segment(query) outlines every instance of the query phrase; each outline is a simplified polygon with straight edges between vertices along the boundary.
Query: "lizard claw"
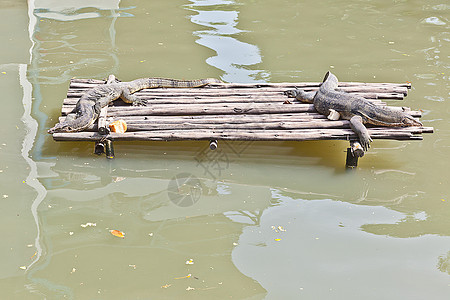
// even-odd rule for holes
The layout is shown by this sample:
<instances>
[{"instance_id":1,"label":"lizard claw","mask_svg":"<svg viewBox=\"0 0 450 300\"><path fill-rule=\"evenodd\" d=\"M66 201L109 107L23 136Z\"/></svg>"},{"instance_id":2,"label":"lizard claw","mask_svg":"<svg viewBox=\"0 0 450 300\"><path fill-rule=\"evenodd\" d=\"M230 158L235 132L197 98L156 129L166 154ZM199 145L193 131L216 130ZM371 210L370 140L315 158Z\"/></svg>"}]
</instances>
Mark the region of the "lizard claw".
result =
<instances>
[{"instance_id":1,"label":"lizard claw","mask_svg":"<svg viewBox=\"0 0 450 300\"><path fill-rule=\"evenodd\" d=\"M133 101L132 105L135 106L147 106L147 100L141 99Z\"/></svg>"},{"instance_id":2,"label":"lizard claw","mask_svg":"<svg viewBox=\"0 0 450 300\"><path fill-rule=\"evenodd\" d=\"M370 147L370 142L372 142L372 140L369 135L364 135L360 137L360 143L365 152L367 152Z\"/></svg>"}]
</instances>

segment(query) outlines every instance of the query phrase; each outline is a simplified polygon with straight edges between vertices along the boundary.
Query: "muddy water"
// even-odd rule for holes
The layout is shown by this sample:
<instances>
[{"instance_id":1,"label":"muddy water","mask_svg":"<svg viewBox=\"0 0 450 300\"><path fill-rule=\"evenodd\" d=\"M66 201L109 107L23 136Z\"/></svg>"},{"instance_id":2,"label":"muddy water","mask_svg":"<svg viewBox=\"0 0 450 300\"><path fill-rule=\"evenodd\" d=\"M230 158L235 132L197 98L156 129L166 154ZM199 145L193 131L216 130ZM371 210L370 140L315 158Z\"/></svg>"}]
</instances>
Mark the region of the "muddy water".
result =
<instances>
[{"instance_id":1,"label":"muddy water","mask_svg":"<svg viewBox=\"0 0 450 300\"><path fill-rule=\"evenodd\" d=\"M236 1L230 0L180 1L75 1L29 0L28 4L5 0L0 3L0 86L3 93L0 150L0 224L2 228L0 283L2 298L9 299L309 299L447 299L450 292L450 228L449 167L450 149L448 52L449 48L449 5L444 1ZM56 143L45 131L55 123L71 77L101 79L112 73L124 81L146 76L185 78L217 77L229 82L318 81L330 69L343 81L398 82L412 81L413 89L404 101L389 101L393 105L423 109L423 124L435 128L435 133L425 135L423 141L375 141L355 172L346 174L343 169L347 142L222 142L216 152L209 152L204 142L115 143L116 159L112 162L92 154L92 143ZM124 231L125 238L114 237L108 230Z\"/></svg>"}]
</instances>

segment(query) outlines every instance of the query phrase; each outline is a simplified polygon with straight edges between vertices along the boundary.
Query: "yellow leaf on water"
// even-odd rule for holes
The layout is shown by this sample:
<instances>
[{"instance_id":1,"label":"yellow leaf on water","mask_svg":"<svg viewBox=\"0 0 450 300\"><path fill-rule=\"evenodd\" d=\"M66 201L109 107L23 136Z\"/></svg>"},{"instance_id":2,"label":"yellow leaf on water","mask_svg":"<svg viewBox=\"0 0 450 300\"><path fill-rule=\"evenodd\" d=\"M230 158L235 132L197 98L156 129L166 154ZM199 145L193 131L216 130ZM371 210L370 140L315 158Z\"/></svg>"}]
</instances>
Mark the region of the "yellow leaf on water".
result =
<instances>
[{"instance_id":1,"label":"yellow leaf on water","mask_svg":"<svg viewBox=\"0 0 450 300\"><path fill-rule=\"evenodd\" d=\"M177 280L178 279L190 278L192 275L193 274L188 274L188 275L181 277L173 278Z\"/></svg>"},{"instance_id":2,"label":"yellow leaf on water","mask_svg":"<svg viewBox=\"0 0 450 300\"><path fill-rule=\"evenodd\" d=\"M115 236L118 237L124 238L125 234L124 232L117 230L110 230L110 233Z\"/></svg>"}]
</instances>

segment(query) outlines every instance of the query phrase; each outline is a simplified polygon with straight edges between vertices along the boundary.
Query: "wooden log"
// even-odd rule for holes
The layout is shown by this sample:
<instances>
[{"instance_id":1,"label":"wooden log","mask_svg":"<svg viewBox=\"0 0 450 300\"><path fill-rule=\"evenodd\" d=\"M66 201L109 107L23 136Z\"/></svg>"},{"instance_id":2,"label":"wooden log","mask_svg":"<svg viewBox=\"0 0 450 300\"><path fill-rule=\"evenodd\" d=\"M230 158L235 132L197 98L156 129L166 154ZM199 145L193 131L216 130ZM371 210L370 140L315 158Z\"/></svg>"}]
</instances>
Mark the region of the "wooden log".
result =
<instances>
[{"instance_id":1,"label":"wooden log","mask_svg":"<svg viewBox=\"0 0 450 300\"><path fill-rule=\"evenodd\" d=\"M177 94L185 96L200 95L206 96L222 95L232 96L233 95L247 95L251 94L282 95L289 88L271 88L249 89L224 89L202 88L156 88L154 89L146 89L136 92L136 94L143 95L170 95ZM355 86L353 87L340 87L338 90L350 93L377 93L386 94L393 93L406 95L408 91L407 87L390 86ZM74 89L70 88L67 93L72 97L78 96L89 90L89 88L81 89ZM304 88L305 91L317 91L317 87L312 87L310 88Z\"/></svg>"},{"instance_id":2,"label":"wooden log","mask_svg":"<svg viewBox=\"0 0 450 300\"><path fill-rule=\"evenodd\" d=\"M340 120L333 122L325 122L327 121L319 122L287 122L253 123L245 123L235 124L225 123L213 125L211 124L194 124L190 123L170 124L127 124L128 131L147 131L170 130L181 130L202 129L219 130L223 129L250 130L268 130L277 129L282 130L299 129L322 128L349 128L349 121L345 120Z\"/></svg>"},{"instance_id":3,"label":"wooden log","mask_svg":"<svg viewBox=\"0 0 450 300\"><path fill-rule=\"evenodd\" d=\"M114 107L109 107L107 117L145 116L149 118L152 116L177 116L200 115L240 115L253 114L253 115L266 114L304 113L315 113L315 110L312 104L302 104L288 105L268 103L263 105L249 104L240 104L211 106L199 105L180 106L176 104L172 105L139 107L126 106ZM422 111L407 111L406 113L414 117L421 117ZM62 114L65 115L71 111L71 107L66 107L62 110ZM396 109L403 109L401 108L393 108Z\"/></svg>"},{"instance_id":4,"label":"wooden log","mask_svg":"<svg viewBox=\"0 0 450 300\"><path fill-rule=\"evenodd\" d=\"M347 170L351 170L356 168L358 163L358 158L360 158L352 153L352 148L347 148L346 161L346 168Z\"/></svg>"},{"instance_id":5,"label":"wooden log","mask_svg":"<svg viewBox=\"0 0 450 300\"><path fill-rule=\"evenodd\" d=\"M280 130L303 129L320 128L318 129L331 128L349 128L349 121L345 120L341 120L332 122L323 121L309 122L269 122L247 123L224 123L212 124L202 123L198 124L187 122L173 124L143 123L127 123L127 132L138 131L161 131L168 130L166 131L188 130L201 129L218 130L225 129L248 130L269 130L276 129ZM85 131L91 131L96 130L96 126L91 127Z\"/></svg>"},{"instance_id":6,"label":"wooden log","mask_svg":"<svg viewBox=\"0 0 450 300\"><path fill-rule=\"evenodd\" d=\"M107 117L108 106L106 106L102 108L99 115L97 125L97 129L99 133L105 135L109 134L110 131L108 126Z\"/></svg>"},{"instance_id":7,"label":"wooden log","mask_svg":"<svg viewBox=\"0 0 450 300\"><path fill-rule=\"evenodd\" d=\"M121 116L136 116L143 115L147 116L156 115L201 115L244 114L268 114L309 112L314 112L315 110L312 104L303 104L287 105L271 103L254 104L256 103L246 104L237 103L235 104L228 104L209 106L198 104L194 104L186 106L175 104L159 105L140 107L127 106L115 107L109 107L108 112L108 116L116 117ZM70 107L65 107L62 111L63 114L67 114L70 110Z\"/></svg>"},{"instance_id":8,"label":"wooden log","mask_svg":"<svg viewBox=\"0 0 450 300\"><path fill-rule=\"evenodd\" d=\"M266 122L289 121L293 122L298 121L298 122L314 120L327 120L326 117L317 113L290 113L288 114L270 114L248 115L245 114L241 115L223 115L217 116L213 115L171 116L120 116L120 119L122 119L128 123L145 124L149 123L152 124L170 124L184 122L188 121L192 123L220 124L225 122L232 123L261 122ZM116 118L112 117L107 117L113 121L118 120L119 117ZM59 117L60 122L65 120L65 117Z\"/></svg>"},{"instance_id":9,"label":"wooden log","mask_svg":"<svg viewBox=\"0 0 450 300\"><path fill-rule=\"evenodd\" d=\"M256 119L254 123L246 122L214 122L216 123L200 121L203 122L194 122L184 121L167 123L163 122L150 122L146 121L130 122L132 121L127 122L127 131L143 131L166 130L179 130L202 129L238 129L242 130L251 129L255 130L278 129L291 129L314 128L348 128L350 123L346 120L341 120L333 122L330 122L325 119L313 119L309 121L308 120L290 121L286 120L282 121L268 121L259 122ZM84 131L100 131L95 123Z\"/></svg>"},{"instance_id":10,"label":"wooden log","mask_svg":"<svg viewBox=\"0 0 450 300\"><path fill-rule=\"evenodd\" d=\"M315 120L328 120L325 116L315 113L299 113L295 114L270 114L248 115L244 114L240 115L219 115L221 116L210 115L177 116L123 116L121 118L130 123L157 123L166 124L184 122L188 122L202 124L202 123L209 124L234 123L263 122L277 122L281 121L300 122Z\"/></svg>"},{"instance_id":11,"label":"wooden log","mask_svg":"<svg viewBox=\"0 0 450 300\"><path fill-rule=\"evenodd\" d=\"M147 108L155 109L160 110L165 110L186 111L187 108L198 110L200 107L205 109L207 108L216 109L220 108L229 107L240 109L244 109L244 113L248 109L253 107L258 108L266 108L271 107L278 108L283 107L283 111L289 111L290 106L293 112L298 111L298 106L307 107L307 106L311 108L312 104L307 104L299 102L285 103L283 99L280 99L283 101L271 102L244 102L226 103L220 102L214 103L210 103L207 105L196 103L193 101L189 101L189 103L163 104L155 104L150 101L144 106L137 107L130 105L126 105L110 106L110 111L116 111L120 110L127 111L134 111ZM62 114L66 114L72 110L76 105L63 105L62 110ZM371 100L372 104L384 106L386 103L379 100ZM397 109L406 109L401 107ZM392 108L396 109L395 107Z\"/></svg>"},{"instance_id":12,"label":"wooden log","mask_svg":"<svg viewBox=\"0 0 450 300\"><path fill-rule=\"evenodd\" d=\"M210 84L209 87L220 88L226 88L230 89L241 88L258 88L269 87L274 88L278 87L282 88L299 87L297 88L312 87L318 87L322 82L299 82L289 83L283 82L281 83L218 83ZM339 82L339 87L366 86L397 86L411 88L411 83L408 82L404 83L387 83L365 82ZM70 84L71 87L89 88L89 87L104 83L104 80L88 79L84 79L72 78Z\"/></svg>"},{"instance_id":13,"label":"wooden log","mask_svg":"<svg viewBox=\"0 0 450 300\"><path fill-rule=\"evenodd\" d=\"M209 148L212 150L216 150L218 146L218 141L216 140L210 140L210 143Z\"/></svg>"},{"instance_id":14,"label":"wooden log","mask_svg":"<svg viewBox=\"0 0 450 300\"><path fill-rule=\"evenodd\" d=\"M359 157L363 157L365 153L363 148L359 142L357 141L350 141L350 148L352 156L359 158Z\"/></svg>"},{"instance_id":15,"label":"wooden log","mask_svg":"<svg viewBox=\"0 0 450 300\"><path fill-rule=\"evenodd\" d=\"M97 123L97 129L99 133L105 135L109 134L110 131L106 120L107 116L108 106L106 106L102 108L99 115ZM116 81L116 77L113 75L109 75L106 84L108 84L112 83Z\"/></svg>"},{"instance_id":16,"label":"wooden log","mask_svg":"<svg viewBox=\"0 0 450 300\"><path fill-rule=\"evenodd\" d=\"M211 97L197 96L181 96L174 94L167 96L144 95L136 94L139 98L149 101L152 104L175 104L200 103L204 104L217 103L236 103L241 102L245 103L252 102L283 102L287 100L294 103L298 101L294 99L288 99L282 95L277 95L265 96L254 94L256 95L236 96L228 96L224 97L220 96ZM354 93L354 94L365 98L372 101L384 99L395 100L404 100L403 94L396 94L392 93L388 94L378 93ZM81 94L75 97L63 99L63 105L75 105L81 96Z\"/></svg>"},{"instance_id":17,"label":"wooden log","mask_svg":"<svg viewBox=\"0 0 450 300\"><path fill-rule=\"evenodd\" d=\"M347 150L346 163L346 169L351 170L356 168L358 164L358 160L359 158L364 156L364 150L361 145L358 141L353 140L351 141L350 142L350 146Z\"/></svg>"},{"instance_id":18,"label":"wooden log","mask_svg":"<svg viewBox=\"0 0 450 300\"><path fill-rule=\"evenodd\" d=\"M201 124L212 124L210 125L228 123L232 124L259 123L286 122L309 122L313 121L330 122L326 117L317 113L297 113L295 114L271 114L249 115L244 114L242 115L206 115L184 116L128 116L108 117L111 122L120 119L124 120L128 124L176 124L180 123ZM65 117L60 117L59 122L65 121Z\"/></svg>"},{"instance_id":19,"label":"wooden log","mask_svg":"<svg viewBox=\"0 0 450 300\"><path fill-rule=\"evenodd\" d=\"M161 141L184 140L209 140L213 139L220 140L229 140L268 141L272 140L289 141L322 140L353 140L358 139L351 129L312 129L290 130L262 130L258 131L252 130L246 131L230 129L232 130L193 130L171 131L156 131L148 132L144 131L136 132L126 132L121 134L115 133L111 133L108 137L114 140L134 140ZM417 140L421 140L423 136L414 135L414 133L419 133L419 131L412 131L407 129L415 127L409 127L405 129L402 128L397 130L391 129L368 130L373 140L374 139ZM57 133L53 134L53 138L58 141L65 141L100 140L103 136L96 132L77 132L75 133Z\"/></svg>"},{"instance_id":20,"label":"wooden log","mask_svg":"<svg viewBox=\"0 0 450 300\"><path fill-rule=\"evenodd\" d=\"M284 88L289 88L296 87L300 88L313 87L318 87L323 82L299 82L295 83L216 83L208 85L211 88L247 88L251 89L252 88L262 88L266 87L277 88L277 87ZM409 90L411 87L411 82L401 83L382 83L360 82L339 82L339 87L365 86L396 86L407 87Z\"/></svg>"},{"instance_id":21,"label":"wooden log","mask_svg":"<svg viewBox=\"0 0 450 300\"><path fill-rule=\"evenodd\" d=\"M109 159L114 159L115 153L114 154L114 149L112 140L109 139L105 139L104 141L105 149L106 158Z\"/></svg>"},{"instance_id":22,"label":"wooden log","mask_svg":"<svg viewBox=\"0 0 450 300\"><path fill-rule=\"evenodd\" d=\"M285 105L298 104L302 104L301 102L294 100L289 100L285 98L245 98L241 97L219 98L221 97L213 98L175 98L177 97L164 99L140 97L142 99L148 102L147 106L163 105L170 104L184 105L197 104L213 105L228 104L232 104L236 103L245 104L249 105L255 103L257 104L262 103L285 104ZM64 99L62 109L66 110L74 108L79 99L77 98ZM367 99L372 103L378 105L386 105L386 103L380 100L372 99ZM114 101L112 106L132 106L119 101ZM290 101L290 103L285 103L286 100Z\"/></svg>"},{"instance_id":23,"label":"wooden log","mask_svg":"<svg viewBox=\"0 0 450 300\"><path fill-rule=\"evenodd\" d=\"M104 153L105 153L105 142L103 141L96 141L94 149L94 154L100 155Z\"/></svg>"}]
</instances>

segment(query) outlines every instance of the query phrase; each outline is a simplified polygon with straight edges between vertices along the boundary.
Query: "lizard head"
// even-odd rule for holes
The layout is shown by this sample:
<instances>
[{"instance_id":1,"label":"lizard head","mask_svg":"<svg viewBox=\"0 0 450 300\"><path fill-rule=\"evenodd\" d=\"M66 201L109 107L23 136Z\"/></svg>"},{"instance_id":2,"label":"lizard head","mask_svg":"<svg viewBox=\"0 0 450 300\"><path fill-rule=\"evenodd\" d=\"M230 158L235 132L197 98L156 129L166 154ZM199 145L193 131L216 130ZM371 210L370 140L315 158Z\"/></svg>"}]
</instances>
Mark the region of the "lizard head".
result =
<instances>
[{"instance_id":1,"label":"lizard head","mask_svg":"<svg viewBox=\"0 0 450 300\"><path fill-rule=\"evenodd\" d=\"M422 123L411 116L409 115L405 115L402 119L403 126L407 127L414 126L423 126L423 124Z\"/></svg>"},{"instance_id":2,"label":"lizard head","mask_svg":"<svg viewBox=\"0 0 450 300\"><path fill-rule=\"evenodd\" d=\"M48 133L53 134L53 133L66 132L72 132L77 131L68 124L63 122L64 123L58 123L53 127L48 130Z\"/></svg>"}]
</instances>

